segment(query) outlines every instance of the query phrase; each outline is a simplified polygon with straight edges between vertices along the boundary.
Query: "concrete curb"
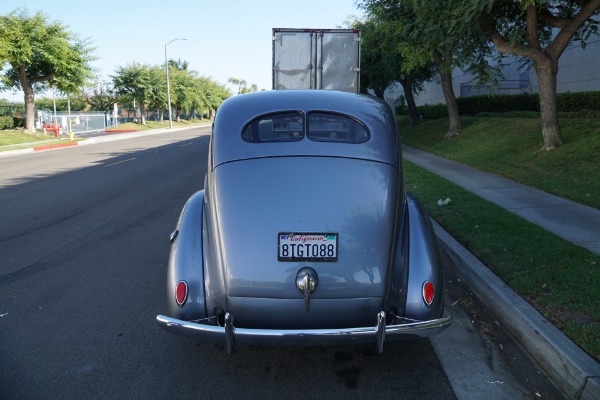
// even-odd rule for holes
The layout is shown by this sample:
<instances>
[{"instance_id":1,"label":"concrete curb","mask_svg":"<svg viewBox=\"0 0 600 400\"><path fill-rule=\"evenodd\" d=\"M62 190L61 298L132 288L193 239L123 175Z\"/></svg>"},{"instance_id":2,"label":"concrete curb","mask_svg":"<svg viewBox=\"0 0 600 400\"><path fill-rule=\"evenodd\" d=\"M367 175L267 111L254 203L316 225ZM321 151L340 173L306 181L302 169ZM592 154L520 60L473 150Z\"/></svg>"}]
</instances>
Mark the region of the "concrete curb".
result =
<instances>
[{"instance_id":1,"label":"concrete curb","mask_svg":"<svg viewBox=\"0 0 600 400\"><path fill-rule=\"evenodd\" d=\"M435 233L441 246L454 262L455 273L460 277L498 319L521 346L569 399L588 400L600 399L600 364L577 346L527 302L519 296L438 224L432 220Z\"/></svg>"},{"instance_id":2,"label":"concrete curb","mask_svg":"<svg viewBox=\"0 0 600 400\"><path fill-rule=\"evenodd\" d=\"M22 149L14 150L9 150L1 152L0 153L0 158L19 155L32 153L34 152L33 148L26 148Z\"/></svg>"}]
</instances>

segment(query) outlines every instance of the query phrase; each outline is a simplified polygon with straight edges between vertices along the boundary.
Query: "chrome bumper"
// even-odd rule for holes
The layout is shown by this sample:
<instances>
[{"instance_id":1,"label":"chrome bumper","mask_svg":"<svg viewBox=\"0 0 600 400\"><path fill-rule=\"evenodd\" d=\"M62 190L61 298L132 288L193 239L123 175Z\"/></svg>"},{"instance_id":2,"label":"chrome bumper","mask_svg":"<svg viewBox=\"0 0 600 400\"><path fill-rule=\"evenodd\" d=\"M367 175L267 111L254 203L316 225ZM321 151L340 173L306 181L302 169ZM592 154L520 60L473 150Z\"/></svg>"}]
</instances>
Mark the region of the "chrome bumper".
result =
<instances>
[{"instance_id":1,"label":"chrome bumper","mask_svg":"<svg viewBox=\"0 0 600 400\"><path fill-rule=\"evenodd\" d=\"M161 315L157 315L157 322L164 329L172 333L187 336L199 337L205 340L215 342L226 342L228 353L233 351L236 344L265 345L326 345L372 343L376 344L379 352L383 352L383 344L385 340L412 336L425 337L435 335L452 323L452 316L448 315L438 319L386 325L386 314L382 311L377 316L378 325L369 327L334 329L293 329L289 330L237 328L233 326L233 319L229 313L226 314L224 326L207 325L193 321L184 321Z\"/></svg>"}]
</instances>

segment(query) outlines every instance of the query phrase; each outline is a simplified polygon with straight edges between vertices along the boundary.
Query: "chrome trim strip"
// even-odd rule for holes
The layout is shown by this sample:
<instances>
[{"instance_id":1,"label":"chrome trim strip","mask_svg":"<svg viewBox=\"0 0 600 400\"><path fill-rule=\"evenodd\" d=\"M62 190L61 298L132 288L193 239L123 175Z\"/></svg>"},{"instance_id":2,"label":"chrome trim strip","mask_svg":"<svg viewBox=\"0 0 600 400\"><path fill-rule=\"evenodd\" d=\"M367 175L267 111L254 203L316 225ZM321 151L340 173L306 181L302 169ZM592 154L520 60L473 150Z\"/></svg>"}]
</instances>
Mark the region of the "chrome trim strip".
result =
<instances>
[{"instance_id":1,"label":"chrome trim strip","mask_svg":"<svg viewBox=\"0 0 600 400\"><path fill-rule=\"evenodd\" d=\"M452 322L452 316L448 315L438 319L385 326L385 318L381 319L378 313L378 326L332 329L293 329L289 330L234 328L231 316L225 327L200 324L194 322L180 320L161 315L156 316L159 325L164 329L172 333L188 336L200 337L208 341L221 342L225 340L228 350L237 344L266 345L327 345L351 343L374 343L382 350L384 339L397 339L408 336L428 337L438 333L449 326ZM380 327L381 320L384 328Z\"/></svg>"}]
</instances>

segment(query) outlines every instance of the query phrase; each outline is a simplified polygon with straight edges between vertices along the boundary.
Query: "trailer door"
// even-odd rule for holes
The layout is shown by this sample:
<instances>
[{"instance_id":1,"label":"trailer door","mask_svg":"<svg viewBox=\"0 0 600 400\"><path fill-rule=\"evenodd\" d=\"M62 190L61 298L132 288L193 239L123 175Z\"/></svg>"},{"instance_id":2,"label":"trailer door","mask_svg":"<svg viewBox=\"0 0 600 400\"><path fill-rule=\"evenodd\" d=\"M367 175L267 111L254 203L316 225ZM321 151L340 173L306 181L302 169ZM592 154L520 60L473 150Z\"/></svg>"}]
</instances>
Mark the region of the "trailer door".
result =
<instances>
[{"instance_id":1,"label":"trailer door","mask_svg":"<svg viewBox=\"0 0 600 400\"><path fill-rule=\"evenodd\" d=\"M318 32L317 51L317 68L316 72L317 83L316 87L320 89L335 90L351 92L359 92L360 88L360 84L359 80L360 74L359 70L360 60L360 33L356 31L339 32L333 31Z\"/></svg>"},{"instance_id":2,"label":"trailer door","mask_svg":"<svg viewBox=\"0 0 600 400\"><path fill-rule=\"evenodd\" d=\"M314 52L315 44L313 38L316 34L314 32L298 31L284 31L282 32L273 32L273 89L277 90L282 89L311 89L315 88L314 66L315 66Z\"/></svg>"}]
</instances>

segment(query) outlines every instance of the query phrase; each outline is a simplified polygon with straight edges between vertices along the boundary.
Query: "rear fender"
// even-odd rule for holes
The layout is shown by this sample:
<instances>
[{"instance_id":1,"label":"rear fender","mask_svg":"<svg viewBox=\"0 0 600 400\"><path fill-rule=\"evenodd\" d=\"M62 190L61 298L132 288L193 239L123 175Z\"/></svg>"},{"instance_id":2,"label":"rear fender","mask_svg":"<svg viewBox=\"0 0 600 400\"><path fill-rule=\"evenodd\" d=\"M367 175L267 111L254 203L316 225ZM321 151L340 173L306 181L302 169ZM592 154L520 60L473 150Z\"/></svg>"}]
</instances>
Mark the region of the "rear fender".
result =
<instances>
[{"instance_id":1,"label":"rear fender","mask_svg":"<svg viewBox=\"0 0 600 400\"><path fill-rule=\"evenodd\" d=\"M408 268L407 275L405 317L417 320L428 320L442 317L444 310L443 272L438 251L437 241L432 226L430 218L422 204L414 195L407 193L406 198L406 221L408 225L408 240L402 242L408 245L408 251L403 251L406 255ZM425 304L423 293L423 287L426 280L434 284L434 300L429 307Z\"/></svg>"},{"instance_id":2,"label":"rear fender","mask_svg":"<svg viewBox=\"0 0 600 400\"><path fill-rule=\"evenodd\" d=\"M202 231L203 227L204 190L200 190L191 196L184 206L178 221L176 229L172 237L172 245L169 259L167 283L167 304L169 316L184 320L193 320L206 318L204 275L203 235ZM176 287L181 280L185 282L188 288L186 301L180 306L176 301Z\"/></svg>"}]
</instances>

